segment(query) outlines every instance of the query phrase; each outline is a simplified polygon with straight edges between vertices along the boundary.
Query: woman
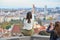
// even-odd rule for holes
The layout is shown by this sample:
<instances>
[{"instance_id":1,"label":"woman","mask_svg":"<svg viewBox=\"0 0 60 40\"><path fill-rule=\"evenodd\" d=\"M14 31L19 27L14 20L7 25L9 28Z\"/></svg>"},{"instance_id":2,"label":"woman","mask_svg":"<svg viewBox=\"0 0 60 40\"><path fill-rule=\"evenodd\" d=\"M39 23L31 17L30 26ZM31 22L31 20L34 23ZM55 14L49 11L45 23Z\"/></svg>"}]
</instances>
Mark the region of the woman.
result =
<instances>
[{"instance_id":1,"label":"woman","mask_svg":"<svg viewBox=\"0 0 60 40\"><path fill-rule=\"evenodd\" d=\"M55 33L56 33L58 37L57 40L60 40L60 22L58 21L56 22L55 23L55 29L54 27Z\"/></svg>"},{"instance_id":2,"label":"woman","mask_svg":"<svg viewBox=\"0 0 60 40\"><path fill-rule=\"evenodd\" d=\"M54 26L52 22L51 22L48 28L47 28L46 32L50 33L50 40L57 40L58 37L57 36L54 31Z\"/></svg>"},{"instance_id":3,"label":"woman","mask_svg":"<svg viewBox=\"0 0 60 40\"><path fill-rule=\"evenodd\" d=\"M22 31L23 35L27 36L31 36L33 34L33 30L34 18L34 14L33 14L30 12L28 12L26 16L26 19L24 19L24 23L23 32Z\"/></svg>"}]
</instances>

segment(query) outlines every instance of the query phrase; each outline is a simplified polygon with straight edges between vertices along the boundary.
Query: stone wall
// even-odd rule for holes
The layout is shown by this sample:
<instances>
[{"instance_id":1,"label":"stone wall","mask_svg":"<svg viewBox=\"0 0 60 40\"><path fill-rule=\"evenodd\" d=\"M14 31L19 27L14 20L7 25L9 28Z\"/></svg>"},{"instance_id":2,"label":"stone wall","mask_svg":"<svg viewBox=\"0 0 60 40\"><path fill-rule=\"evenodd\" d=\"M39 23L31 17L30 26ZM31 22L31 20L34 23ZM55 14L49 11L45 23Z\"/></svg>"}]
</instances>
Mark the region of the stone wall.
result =
<instances>
[{"instance_id":1,"label":"stone wall","mask_svg":"<svg viewBox=\"0 0 60 40\"><path fill-rule=\"evenodd\" d=\"M4 38L0 38L0 40L49 40L49 36L45 36L37 35L33 35L35 36L30 37L32 36L27 36L15 37Z\"/></svg>"},{"instance_id":2,"label":"stone wall","mask_svg":"<svg viewBox=\"0 0 60 40\"><path fill-rule=\"evenodd\" d=\"M32 35L31 40L49 40L50 36L46 36L36 35L34 36L33 37Z\"/></svg>"}]
</instances>

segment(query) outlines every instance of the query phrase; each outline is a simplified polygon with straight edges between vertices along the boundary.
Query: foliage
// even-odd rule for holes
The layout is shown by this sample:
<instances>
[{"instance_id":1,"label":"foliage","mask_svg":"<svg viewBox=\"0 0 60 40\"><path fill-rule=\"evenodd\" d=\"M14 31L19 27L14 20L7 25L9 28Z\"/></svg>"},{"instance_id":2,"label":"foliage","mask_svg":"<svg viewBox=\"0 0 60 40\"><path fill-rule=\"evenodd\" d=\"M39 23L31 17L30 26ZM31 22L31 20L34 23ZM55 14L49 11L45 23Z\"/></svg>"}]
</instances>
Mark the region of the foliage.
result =
<instances>
[{"instance_id":1,"label":"foliage","mask_svg":"<svg viewBox=\"0 0 60 40\"><path fill-rule=\"evenodd\" d=\"M4 22L1 24L2 28L6 29L7 26L12 24L8 23L10 22Z\"/></svg>"},{"instance_id":2,"label":"foliage","mask_svg":"<svg viewBox=\"0 0 60 40\"><path fill-rule=\"evenodd\" d=\"M46 36L51 35L45 31L41 31L40 33L39 31L39 35L48 35Z\"/></svg>"},{"instance_id":3,"label":"foliage","mask_svg":"<svg viewBox=\"0 0 60 40\"><path fill-rule=\"evenodd\" d=\"M11 28L11 25L7 25L6 28L7 29Z\"/></svg>"}]
</instances>

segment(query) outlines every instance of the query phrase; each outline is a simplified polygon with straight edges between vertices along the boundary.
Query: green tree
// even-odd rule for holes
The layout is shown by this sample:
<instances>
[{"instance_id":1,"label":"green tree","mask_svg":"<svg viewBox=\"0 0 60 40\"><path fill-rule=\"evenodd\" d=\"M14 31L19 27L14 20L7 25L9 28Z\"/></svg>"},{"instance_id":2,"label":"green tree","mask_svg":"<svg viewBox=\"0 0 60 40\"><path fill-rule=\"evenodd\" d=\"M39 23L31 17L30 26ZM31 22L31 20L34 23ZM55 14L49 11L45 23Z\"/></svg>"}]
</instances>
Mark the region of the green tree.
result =
<instances>
[{"instance_id":1,"label":"green tree","mask_svg":"<svg viewBox=\"0 0 60 40\"><path fill-rule=\"evenodd\" d=\"M6 29L7 26L12 24L9 22L4 22L1 24L2 28Z\"/></svg>"},{"instance_id":2,"label":"green tree","mask_svg":"<svg viewBox=\"0 0 60 40\"><path fill-rule=\"evenodd\" d=\"M11 25L7 25L6 28L7 29L11 28Z\"/></svg>"}]
</instances>

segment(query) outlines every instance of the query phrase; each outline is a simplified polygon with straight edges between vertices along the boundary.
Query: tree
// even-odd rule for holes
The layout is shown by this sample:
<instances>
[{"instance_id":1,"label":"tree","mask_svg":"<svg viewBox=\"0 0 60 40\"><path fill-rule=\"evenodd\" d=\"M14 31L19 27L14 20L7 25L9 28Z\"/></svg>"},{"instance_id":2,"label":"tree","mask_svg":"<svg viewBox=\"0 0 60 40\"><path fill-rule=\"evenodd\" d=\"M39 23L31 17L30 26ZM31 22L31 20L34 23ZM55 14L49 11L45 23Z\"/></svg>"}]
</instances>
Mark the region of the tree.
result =
<instances>
[{"instance_id":1,"label":"tree","mask_svg":"<svg viewBox=\"0 0 60 40\"><path fill-rule=\"evenodd\" d=\"M7 26L12 24L9 22L4 22L1 24L2 28L6 29Z\"/></svg>"},{"instance_id":2,"label":"tree","mask_svg":"<svg viewBox=\"0 0 60 40\"><path fill-rule=\"evenodd\" d=\"M7 25L6 28L7 29L11 28L11 25Z\"/></svg>"}]
</instances>

